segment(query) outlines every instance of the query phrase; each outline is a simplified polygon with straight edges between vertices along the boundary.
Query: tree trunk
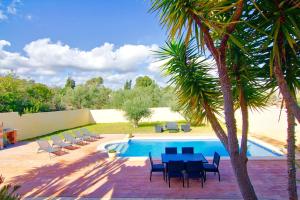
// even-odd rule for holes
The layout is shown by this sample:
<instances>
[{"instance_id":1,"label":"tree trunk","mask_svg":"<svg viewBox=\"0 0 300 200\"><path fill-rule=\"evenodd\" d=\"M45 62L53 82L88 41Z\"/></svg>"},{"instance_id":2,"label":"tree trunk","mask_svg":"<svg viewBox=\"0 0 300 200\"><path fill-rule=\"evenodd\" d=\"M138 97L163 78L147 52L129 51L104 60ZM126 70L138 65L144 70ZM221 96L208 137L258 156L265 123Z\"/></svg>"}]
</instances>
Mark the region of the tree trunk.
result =
<instances>
[{"instance_id":1,"label":"tree trunk","mask_svg":"<svg viewBox=\"0 0 300 200\"><path fill-rule=\"evenodd\" d=\"M137 120L133 120L133 127L136 128L138 127L138 121Z\"/></svg>"},{"instance_id":2,"label":"tree trunk","mask_svg":"<svg viewBox=\"0 0 300 200\"><path fill-rule=\"evenodd\" d=\"M289 199L292 200L297 200L298 198L297 194L296 175L295 156L295 118L293 114L293 113L287 105L286 104L287 120L288 125L287 132L287 158L288 178L288 183Z\"/></svg>"},{"instance_id":3,"label":"tree trunk","mask_svg":"<svg viewBox=\"0 0 300 200\"><path fill-rule=\"evenodd\" d=\"M217 59L218 71L220 82L224 100L224 109L226 124L228 135L229 154L231 159L231 163L240 188L241 193L244 199L254 200L257 199L255 192L248 175L247 168L247 162L242 161L239 152L239 146L237 136L237 131L235 118L234 113L233 99L232 94L231 87L231 83L229 78L225 61L225 57L226 53L224 47L224 51L219 52L219 58Z\"/></svg>"},{"instance_id":4,"label":"tree trunk","mask_svg":"<svg viewBox=\"0 0 300 200\"><path fill-rule=\"evenodd\" d=\"M208 120L210 123L214 131L220 140L223 144L227 151L229 151L228 144L228 138L225 132L218 121L218 120L212 111L211 108L208 103L204 102L204 107Z\"/></svg>"},{"instance_id":5,"label":"tree trunk","mask_svg":"<svg viewBox=\"0 0 300 200\"><path fill-rule=\"evenodd\" d=\"M233 157L231 157L231 163L233 167L234 172L236 176L243 199L248 200L256 200L257 198L256 194L248 174L247 167L247 162L244 162L237 156Z\"/></svg>"},{"instance_id":6,"label":"tree trunk","mask_svg":"<svg viewBox=\"0 0 300 200\"><path fill-rule=\"evenodd\" d=\"M244 0L239 0L237 3L237 8L232 18L231 23L226 28L226 32L224 37L222 38L221 43L219 48L215 48L214 42L210 34L209 30L206 26L202 24L201 20L196 14L192 13L190 14L204 34L204 40L207 47L211 53L215 60L218 68L218 73L222 91L224 102L224 111L227 130L228 140L228 150L230 157L232 166L242 194L243 198L248 200L257 199L255 192L247 172L247 167L246 162L242 162L239 153L239 146L238 142L237 135L236 123L234 113L233 100L231 88L231 84L227 70L225 61L226 55L227 42L230 34L234 31L235 27L241 16L243 8Z\"/></svg>"},{"instance_id":7,"label":"tree trunk","mask_svg":"<svg viewBox=\"0 0 300 200\"><path fill-rule=\"evenodd\" d=\"M244 94L241 88L240 89L240 107L242 115L242 134L241 145L241 149L240 153L242 162L247 162L247 149L248 131L249 127L248 114L248 110L247 103L245 99Z\"/></svg>"},{"instance_id":8,"label":"tree trunk","mask_svg":"<svg viewBox=\"0 0 300 200\"><path fill-rule=\"evenodd\" d=\"M300 108L297 103L295 99L292 96L290 92L286 81L280 65L278 63L277 59L275 58L274 70L274 74L276 78L280 91L284 99L287 108L288 106L289 108L289 110L293 113L294 117L296 117L297 120L300 124Z\"/></svg>"}]
</instances>

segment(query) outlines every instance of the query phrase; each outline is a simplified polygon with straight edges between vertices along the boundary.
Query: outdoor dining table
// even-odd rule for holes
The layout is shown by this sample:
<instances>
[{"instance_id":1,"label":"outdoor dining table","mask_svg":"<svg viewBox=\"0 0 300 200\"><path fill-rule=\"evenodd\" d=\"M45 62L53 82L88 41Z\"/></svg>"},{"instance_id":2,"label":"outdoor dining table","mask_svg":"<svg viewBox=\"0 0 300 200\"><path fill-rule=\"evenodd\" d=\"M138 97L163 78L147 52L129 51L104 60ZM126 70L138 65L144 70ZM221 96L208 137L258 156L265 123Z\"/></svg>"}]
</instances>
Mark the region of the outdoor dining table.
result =
<instances>
[{"instance_id":1,"label":"outdoor dining table","mask_svg":"<svg viewBox=\"0 0 300 200\"><path fill-rule=\"evenodd\" d=\"M186 162L191 161L202 161L204 163L208 163L208 162L204 156L200 153L190 154L167 154L163 153L162 155L161 153L162 163L168 163L170 161L182 161Z\"/></svg>"}]
</instances>

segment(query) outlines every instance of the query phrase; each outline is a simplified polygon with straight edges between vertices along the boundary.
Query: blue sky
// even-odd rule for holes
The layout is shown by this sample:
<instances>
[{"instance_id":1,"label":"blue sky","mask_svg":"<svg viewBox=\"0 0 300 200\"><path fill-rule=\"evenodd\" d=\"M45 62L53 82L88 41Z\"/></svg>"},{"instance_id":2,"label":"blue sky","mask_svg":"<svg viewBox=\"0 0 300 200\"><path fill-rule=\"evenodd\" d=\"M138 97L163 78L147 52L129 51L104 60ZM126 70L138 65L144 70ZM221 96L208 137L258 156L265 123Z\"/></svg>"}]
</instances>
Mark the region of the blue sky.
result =
<instances>
[{"instance_id":1,"label":"blue sky","mask_svg":"<svg viewBox=\"0 0 300 200\"><path fill-rule=\"evenodd\" d=\"M134 79L140 75L148 75L157 80L160 84L164 84L164 79L160 78L159 63L155 62L152 51L163 45L166 38L165 31L160 27L158 18L155 14L149 13L150 1L143 0L30 0L2 0L0 8L0 59L1 74L13 69L17 75L52 85L62 85L69 74L79 83L83 82L89 78L100 75L104 77L104 82L109 86L115 88L121 87L125 79Z\"/></svg>"}]
</instances>

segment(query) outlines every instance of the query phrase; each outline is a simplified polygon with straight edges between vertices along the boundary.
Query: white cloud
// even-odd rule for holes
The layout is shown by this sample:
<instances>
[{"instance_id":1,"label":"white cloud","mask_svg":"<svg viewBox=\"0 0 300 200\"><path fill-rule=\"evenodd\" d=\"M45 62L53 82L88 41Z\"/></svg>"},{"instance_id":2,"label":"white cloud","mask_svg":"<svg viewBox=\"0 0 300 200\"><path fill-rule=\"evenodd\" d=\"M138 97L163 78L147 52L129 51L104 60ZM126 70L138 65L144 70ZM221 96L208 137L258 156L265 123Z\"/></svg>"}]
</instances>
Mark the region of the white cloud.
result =
<instances>
[{"instance_id":1,"label":"white cloud","mask_svg":"<svg viewBox=\"0 0 300 200\"><path fill-rule=\"evenodd\" d=\"M44 38L33 41L24 46L24 54L8 51L4 48L11 45L9 41L0 40L0 69L13 70L19 76L28 78L51 85L63 85L67 76L72 76L77 83L82 83L91 78L97 76L103 76L105 85L115 88L122 87L125 81L130 79L134 80L136 76L140 74L149 75L161 81L160 74L158 67L159 63L153 63L153 50L158 50L158 45L138 45L126 44L117 48L114 44L109 43L105 43L90 50L83 50L71 47L61 42L53 42L48 38Z\"/></svg>"},{"instance_id":2,"label":"white cloud","mask_svg":"<svg viewBox=\"0 0 300 200\"><path fill-rule=\"evenodd\" d=\"M32 15L29 14L25 16L25 20L26 19L29 21L33 20L32 19Z\"/></svg>"},{"instance_id":3,"label":"white cloud","mask_svg":"<svg viewBox=\"0 0 300 200\"><path fill-rule=\"evenodd\" d=\"M7 17L1 9L0 11L0 21L6 20L7 18Z\"/></svg>"},{"instance_id":4,"label":"white cloud","mask_svg":"<svg viewBox=\"0 0 300 200\"><path fill-rule=\"evenodd\" d=\"M19 3L20 5L21 1L19 0L12 0L12 1L7 7L7 13L14 15L18 14L17 13L17 7Z\"/></svg>"},{"instance_id":5,"label":"white cloud","mask_svg":"<svg viewBox=\"0 0 300 200\"><path fill-rule=\"evenodd\" d=\"M162 66L168 61L166 60L161 60L159 61L155 61L150 63L148 67L148 70L152 72L158 73L162 71Z\"/></svg>"},{"instance_id":6,"label":"white cloud","mask_svg":"<svg viewBox=\"0 0 300 200\"><path fill-rule=\"evenodd\" d=\"M142 64L148 63L151 59L152 55L152 51L159 47L155 45L146 46L144 45L124 45L116 49L112 43L105 43L102 45L92 49L89 51L84 51L76 48L72 48L69 46L60 42L52 43L49 38L45 38L34 41L26 45L24 48L28 61L26 64L32 67L44 67L52 69L73 68L84 70L104 70L131 71L137 69Z\"/></svg>"}]
</instances>

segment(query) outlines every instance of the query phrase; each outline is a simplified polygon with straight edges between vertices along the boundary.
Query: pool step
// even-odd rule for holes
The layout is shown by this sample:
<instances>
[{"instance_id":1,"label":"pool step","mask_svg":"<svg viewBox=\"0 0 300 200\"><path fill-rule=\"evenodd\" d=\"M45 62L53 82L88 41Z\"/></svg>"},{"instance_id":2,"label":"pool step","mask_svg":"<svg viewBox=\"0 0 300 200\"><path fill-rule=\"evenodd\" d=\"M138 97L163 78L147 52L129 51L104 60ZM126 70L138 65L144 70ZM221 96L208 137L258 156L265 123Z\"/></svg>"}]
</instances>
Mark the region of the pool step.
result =
<instances>
[{"instance_id":1,"label":"pool step","mask_svg":"<svg viewBox=\"0 0 300 200\"><path fill-rule=\"evenodd\" d=\"M116 151L121 153L126 151L128 147L128 144L126 143L119 143L115 149Z\"/></svg>"}]
</instances>

